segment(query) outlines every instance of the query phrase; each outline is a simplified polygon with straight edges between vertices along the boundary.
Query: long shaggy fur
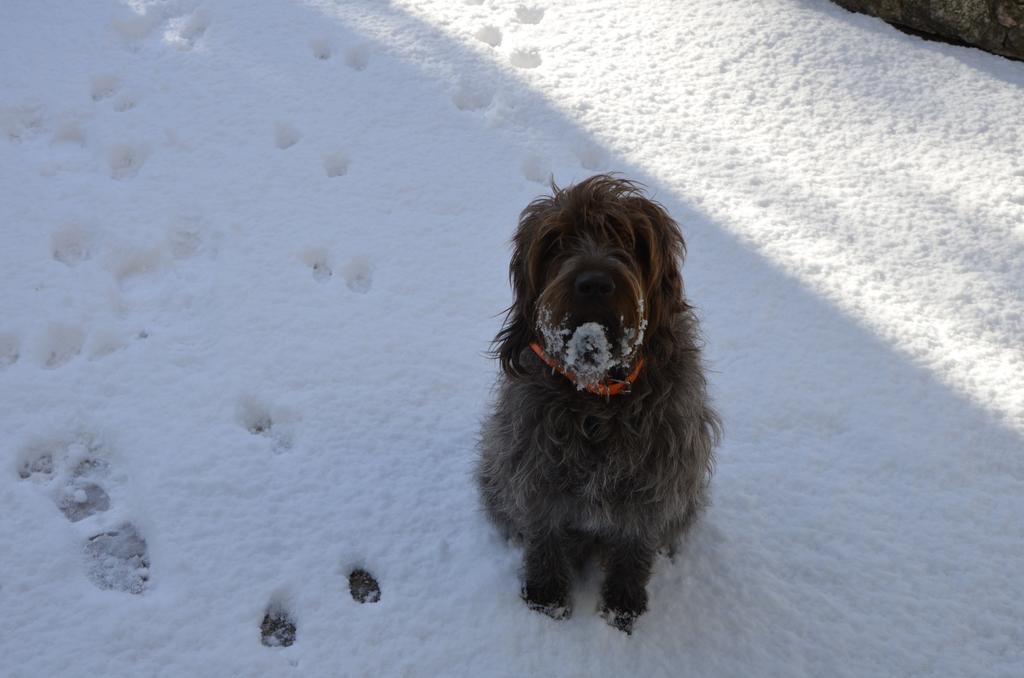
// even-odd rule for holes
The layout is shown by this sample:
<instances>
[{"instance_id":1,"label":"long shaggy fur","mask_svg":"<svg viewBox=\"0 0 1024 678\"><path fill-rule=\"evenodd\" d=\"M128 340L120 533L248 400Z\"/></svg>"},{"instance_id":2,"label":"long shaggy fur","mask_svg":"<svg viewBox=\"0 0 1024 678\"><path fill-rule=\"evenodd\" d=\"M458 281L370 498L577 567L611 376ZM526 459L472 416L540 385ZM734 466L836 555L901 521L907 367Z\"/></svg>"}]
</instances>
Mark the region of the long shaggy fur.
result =
<instances>
[{"instance_id":1,"label":"long shaggy fur","mask_svg":"<svg viewBox=\"0 0 1024 678\"><path fill-rule=\"evenodd\" d=\"M612 624L627 632L647 606L646 585L656 551L672 547L703 506L721 423L709 403L699 350L697 321L685 300L679 271L685 247L678 227L661 206L645 197L636 184L603 174L534 201L523 211L516 234L510 273L515 298L495 345L502 369L493 412L483 426L477 477L485 509L496 526L525 545L523 598L532 607L559 619L570 614L569 588L573 569L596 551L605 569L603 612ZM528 348L531 341L541 341L537 328L542 298L572 316L572 295L557 289L573 271L605 262L622 289L641 292L647 329L640 351L646 363L628 394L605 398L578 389L568 379L554 373ZM613 314L626 319L637 312L637 303L615 296Z\"/></svg>"}]
</instances>

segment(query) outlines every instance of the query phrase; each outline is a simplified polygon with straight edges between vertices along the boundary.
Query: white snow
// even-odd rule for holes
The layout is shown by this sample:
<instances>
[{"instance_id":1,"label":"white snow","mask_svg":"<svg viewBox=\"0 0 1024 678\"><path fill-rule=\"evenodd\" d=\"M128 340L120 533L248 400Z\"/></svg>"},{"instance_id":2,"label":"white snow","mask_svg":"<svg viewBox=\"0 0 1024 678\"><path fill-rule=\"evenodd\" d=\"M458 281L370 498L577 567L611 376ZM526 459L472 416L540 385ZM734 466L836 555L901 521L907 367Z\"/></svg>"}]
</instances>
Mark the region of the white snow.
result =
<instances>
[{"instance_id":1,"label":"white snow","mask_svg":"<svg viewBox=\"0 0 1024 678\"><path fill-rule=\"evenodd\" d=\"M577 385L579 389L600 382L611 368L618 364L612 353L611 346L606 334L606 327L593 321L577 326L566 344L566 355L565 367L576 374L578 378Z\"/></svg>"},{"instance_id":2,"label":"white snow","mask_svg":"<svg viewBox=\"0 0 1024 678\"><path fill-rule=\"evenodd\" d=\"M1024 65L965 48L922 41L822 0L731 3L614 0L528 5L487 0L244 2L237 0L45 1L0 5L0 545L0 675L47 676L1021 676L1024 664ZM683 277L702 320L711 388L727 427L712 486L714 502L677 557L655 565L650 610L627 638L597 615L599 578L593 570L574 589L573 617L556 623L519 600L519 554L483 520L471 479L475 439L496 373L483 354L509 301L507 245L519 211L553 179L564 185L602 170L642 180L682 225L689 249ZM296 626L293 646L262 645L260 624L270 610ZM348 575L358 567L377 578L380 602L360 604L349 595ZM61 504L68 488L87 495L84 504Z\"/></svg>"},{"instance_id":3,"label":"white snow","mask_svg":"<svg viewBox=\"0 0 1024 678\"><path fill-rule=\"evenodd\" d=\"M563 369L570 373L579 391L605 381L610 371L617 366L630 367L641 348L647 321L644 315L644 301L639 299L637 315L641 319L638 327L627 327L625 319L621 319L623 329L616 354L608 337L608 328L598 322L586 322L570 328L568 315L555 323L549 308L541 308L536 328L541 337L545 353Z\"/></svg>"}]
</instances>

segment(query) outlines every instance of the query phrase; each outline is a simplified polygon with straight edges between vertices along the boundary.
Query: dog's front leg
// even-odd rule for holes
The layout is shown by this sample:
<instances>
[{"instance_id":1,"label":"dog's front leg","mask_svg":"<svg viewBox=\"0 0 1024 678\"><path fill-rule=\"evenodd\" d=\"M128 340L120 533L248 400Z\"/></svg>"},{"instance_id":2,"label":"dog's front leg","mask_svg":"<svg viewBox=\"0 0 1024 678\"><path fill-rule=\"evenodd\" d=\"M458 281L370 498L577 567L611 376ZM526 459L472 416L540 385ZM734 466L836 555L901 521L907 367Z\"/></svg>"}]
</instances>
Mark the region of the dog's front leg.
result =
<instances>
[{"instance_id":1,"label":"dog's front leg","mask_svg":"<svg viewBox=\"0 0 1024 678\"><path fill-rule=\"evenodd\" d=\"M555 619L564 619L569 617L571 613L569 594L571 579L571 567L565 551L562 534L556 530L546 529L536 533L528 539L526 545L524 582L521 596L531 609L542 612Z\"/></svg>"},{"instance_id":2,"label":"dog's front leg","mask_svg":"<svg viewBox=\"0 0 1024 678\"><path fill-rule=\"evenodd\" d=\"M602 615L611 625L631 635L635 620L646 611L648 598L646 588L651 572L655 551L639 540L622 540L609 545L606 566L606 577L602 588L603 600Z\"/></svg>"}]
</instances>

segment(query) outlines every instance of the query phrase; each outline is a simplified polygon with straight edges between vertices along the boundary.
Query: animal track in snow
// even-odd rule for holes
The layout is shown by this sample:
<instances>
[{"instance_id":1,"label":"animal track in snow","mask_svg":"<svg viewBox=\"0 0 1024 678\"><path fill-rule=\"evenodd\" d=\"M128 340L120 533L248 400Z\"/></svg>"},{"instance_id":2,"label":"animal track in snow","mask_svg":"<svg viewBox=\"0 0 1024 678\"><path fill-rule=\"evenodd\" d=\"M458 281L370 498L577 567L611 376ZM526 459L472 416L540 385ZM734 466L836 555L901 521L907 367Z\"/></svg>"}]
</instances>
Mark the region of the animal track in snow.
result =
<instances>
[{"instance_id":1,"label":"animal track in snow","mask_svg":"<svg viewBox=\"0 0 1024 678\"><path fill-rule=\"evenodd\" d=\"M109 74L95 75L91 81L90 94L93 101L100 101L108 98L114 95L120 87L120 81L117 76Z\"/></svg>"},{"instance_id":2,"label":"animal track in snow","mask_svg":"<svg viewBox=\"0 0 1024 678\"><path fill-rule=\"evenodd\" d=\"M148 11L140 13L129 7L117 8L111 20L111 25L115 32L125 40L130 42L142 40L150 34L160 20L160 13Z\"/></svg>"},{"instance_id":3,"label":"animal track in snow","mask_svg":"<svg viewBox=\"0 0 1024 678\"><path fill-rule=\"evenodd\" d=\"M113 109L118 112L125 112L131 110L136 106L138 98L137 96L129 92L120 92L115 98L112 105Z\"/></svg>"},{"instance_id":4,"label":"animal track in snow","mask_svg":"<svg viewBox=\"0 0 1024 678\"><path fill-rule=\"evenodd\" d=\"M22 462L19 471L19 477L24 480L32 478L48 480L52 477L54 470L53 454L50 452L44 452Z\"/></svg>"},{"instance_id":5,"label":"animal track in snow","mask_svg":"<svg viewBox=\"0 0 1024 678\"><path fill-rule=\"evenodd\" d=\"M516 15L517 21L523 24L538 24L543 18L545 11L544 7L529 7L521 5L516 8Z\"/></svg>"},{"instance_id":6,"label":"animal track in snow","mask_svg":"<svg viewBox=\"0 0 1024 678\"><path fill-rule=\"evenodd\" d=\"M87 351L90 360L96 360L102 358L125 348L127 344L122 333L110 328L102 328L92 332Z\"/></svg>"},{"instance_id":7,"label":"animal track in snow","mask_svg":"<svg viewBox=\"0 0 1024 678\"><path fill-rule=\"evenodd\" d=\"M572 150L583 168L589 170L599 170L603 168L606 162L606 156L604 151L595 143L588 141L579 141Z\"/></svg>"},{"instance_id":8,"label":"animal track in snow","mask_svg":"<svg viewBox=\"0 0 1024 678\"><path fill-rule=\"evenodd\" d=\"M139 247L124 245L110 252L105 259L104 265L115 277L119 283L131 278L149 273L156 270L162 266L164 257L164 247L159 244L146 247Z\"/></svg>"},{"instance_id":9,"label":"animal track in snow","mask_svg":"<svg viewBox=\"0 0 1024 678\"><path fill-rule=\"evenodd\" d=\"M0 107L0 126L12 142L19 142L44 130L44 116L42 106L30 104L11 107Z\"/></svg>"},{"instance_id":10,"label":"animal track in snow","mask_svg":"<svg viewBox=\"0 0 1024 678\"><path fill-rule=\"evenodd\" d=\"M520 168L523 177L528 180L537 183L546 185L549 181L552 175L550 168L546 161L538 156L532 155L525 158L522 162Z\"/></svg>"},{"instance_id":11,"label":"animal track in snow","mask_svg":"<svg viewBox=\"0 0 1024 678\"><path fill-rule=\"evenodd\" d=\"M110 509L112 503L106 487L117 479L104 455L103 445L93 436L85 433L71 438L45 444L29 449L18 471L20 479L36 483L47 490L57 507L69 522L77 523ZM140 594L145 590L149 579L149 563L145 540L135 526L130 523L125 523L114 529L90 536L84 546L87 576L98 588Z\"/></svg>"},{"instance_id":12,"label":"animal track in snow","mask_svg":"<svg viewBox=\"0 0 1024 678\"><path fill-rule=\"evenodd\" d=\"M185 51L193 49L198 40L204 35L210 24L210 18L208 13L204 8L199 8L189 15L172 19L168 22L168 26L164 34L164 41L180 50Z\"/></svg>"},{"instance_id":13,"label":"animal track in snow","mask_svg":"<svg viewBox=\"0 0 1024 678\"><path fill-rule=\"evenodd\" d=\"M179 219L168 229L166 242L168 250L172 258L176 260L184 260L194 257L203 250L205 241L201 220L195 217L184 217Z\"/></svg>"},{"instance_id":14,"label":"animal track in snow","mask_svg":"<svg viewBox=\"0 0 1024 678\"><path fill-rule=\"evenodd\" d=\"M111 505L110 498L104 486L111 474L109 464L102 456L102 447L92 436L82 434L69 441L62 441L33 449L19 468L19 477L24 480L31 480L42 484L48 488L56 506L70 522L78 522L97 513L107 511Z\"/></svg>"},{"instance_id":15,"label":"animal track in snow","mask_svg":"<svg viewBox=\"0 0 1024 678\"><path fill-rule=\"evenodd\" d=\"M266 611L260 627L261 631L261 643L268 647L289 647L295 642L297 630L296 624L289 613L280 602L271 602Z\"/></svg>"},{"instance_id":16,"label":"animal track in snow","mask_svg":"<svg viewBox=\"0 0 1024 678\"><path fill-rule=\"evenodd\" d=\"M494 96L494 90L489 86L465 80L461 80L458 84L455 91L452 96L452 100L456 107L461 110L478 110L486 108L491 104Z\"/></svg>"},{"instance_id":17,"label":"animal track in snow","mask_svg":"<svg viewBox=\"0 0 1024 678\"><path fill-rule=\"evenodd\" d=\"M323 155L323 163L326 175L331 178L347 175L348 165L348 160L346 155L339 151Z\"/></svg>"},{"instance_id":18,"label":"animal track in snow","mask_svg":"<svg viewBox=\"0 0 1024 678\"><path fill-rule=\"evenodd\" d=\"M362 71L367 68L369 61L369 48L365 45L357 45L348 48L345 53L345 62L348 67L357 71Z\"/></svg>"},{"instance_id":19,"label":"animal track in snow","mask_svg":"<svg viewBox=\"0 0 1024 678\"><path fill-rule=\"evenodd\" d=\"M363 568L355 568L349 575L349 591L354 601L361 603L374 603L379 601L381 597L381 592L379 584L375 578Z\"/></svg>"},{"instance_id":20,"label":"animal track in snow","mask_svg":"<svg viewBox=\"0 0 1024 678\"><path fill-rule=\"evenodd\" d=\"M5 368L17 362L20 356L20 340L17 335L9 333L0 333L0 369Z\"/></svg>"},{"instance_id":21,"label":"animal track in snow","mask_svg":"<svg viewBox=\"0 0 1024 678\"><path fill-rule=\"evenodd\" d=\"M332 277L333 271L330 264L328 251L324 248L320 247L313 247L305 249L299 258L309 266L312 271L313 278L318 282L325 283Z\"/></svg>"},{"instance_id":22,"label":"animal track in snow","mask_svg":"<svg viewBox=\"0 0 1024 678\"><path fill-rule=\"evenodd\" d=\"M294 414L281 408L272 408L260 400L250 396L246 396L240 399L238 406L238 419L249 433L269 439L275 452L282 452L292 448L293 442L292 425L297 418Z\"/></svg>"},{"instance_id":23,"label":"animal track in snow","mask_svg":"<svg viewBox=\"0 0 1024 678\"><path fill-rule=\"evenodd\" d=\"M77 326L61 324L56 324L49 327L41 347L40 356L42 366L51 369L62 366L77 356L81 351L84 343L85 335L83 330Z\"/></svg>"},{"instance_id":24,"label":"animal track in snow","mask_svg":"<svg viewBox=\"0 0 1024 678\"><path fill-rule=\"evenodd\" d=\"M73 267L86 260L90 259L92 247L91 238L88 232L79 227L74 226L62 227L54 232L51 238L51 250L53 259L68 266Z\"/></svg>"},{"instance_id":25,"label":"animal track in snow","mask_svg":"<svg viewBox=\"0 0 1024 678\"><path fill-rule=\"evenodd\" d=\"M130 523L124 523L114 530L102 533L91 537L84 547L87 560L87 574L92 582L100 589L121 591L133 594L140 594L144 592L149 582L149 559L146 542L136 527Z\"/></svg>"},{"instance_id":26,"label":"animal track in snow","mask_svg":"<svg viewBox=\"0 0 1024 678\"><path fill-rule=\"evenodd\" d=\"M532 69L540 66L542 62L539 52L534 49L517 49L510 54L510 62L516 67L524 69Z\"/></svg>"},{"instance_id":27,"label":"animal track in snow","mask_svg":"<svg viewBox=\"0 0 1024 678\"><path fill-rule=\"evenodd\" d=\"M370 291L372 284L372 266L367 258L358 256L350 259L342 268L341 272L348 288L355 292L364 294Z\"/></svg>"},{"instance_id":28,"label":"animal track in snow","mask_svg":"<svg viewBox=\"0 0 1024 678\"><path fill-rule=\"evenodd\" d=\"M501 45L502 41L502 34L499 28L492 25L485 25L478 30L474 35L475 38L493 47L497 47Z\"/></svg>"},{"instance_id":29,"label":"animal track in snow","mask_svg":"<svg viewBox=\"0 0 1024 678\"><path fill-rule=\"evenodd\" d=\"M77 522L97 513L108 510L110 506L110 497L101 486L90 482L83 482L74 488L72 493L65 495L58 506L62 513L72 522Z\"/></svg>"},{"instance_id":30,"label":"animal track in snow","mask_svg":"<svg viewBox=\"0 0 1024 678\"><path fill-rule=\"evenodd\" d=\"M148 155L148 149L141 144L129 143L123 143L112 146L108 152L108 161L110 169L110 174L113 179L122 180L135 176L144 163Z\"/></svg>"},{"instance_id":31,"label":"animal track in snow","mask_svg":"<svg viewBox=\"0 0 1024 678\"><path fill-rule=\"evenodd\" d=\"M85 133L77 120L65 120L57 124L51 139L51 143L57 144L62 143L76 144L82 147L85 143Z\"/></svg>"},{"instance_id":32,"label":"animal track in snow","mask_svg":"<svg viewBox=\"0 0 1024 678\"><path fill-rule=\"evenodd\" d=\"M333 53L333 48L330 39L323 37L311 39L309 45L313 57L318 60L326 60L330 59Z\"/></svg>"},{"instance_id":33,"label":"animal track in snow","mask_svg":"<svg viewBox=\"0 0 1024 678\"><path fill-rule=\"evenodd\" d=\"M289 148L297 143L301 138L301 134L293 127L285 123L279 122L275 124L274 134L275 144L279 149L284 150Z\"/></svg>"}]
</instances>

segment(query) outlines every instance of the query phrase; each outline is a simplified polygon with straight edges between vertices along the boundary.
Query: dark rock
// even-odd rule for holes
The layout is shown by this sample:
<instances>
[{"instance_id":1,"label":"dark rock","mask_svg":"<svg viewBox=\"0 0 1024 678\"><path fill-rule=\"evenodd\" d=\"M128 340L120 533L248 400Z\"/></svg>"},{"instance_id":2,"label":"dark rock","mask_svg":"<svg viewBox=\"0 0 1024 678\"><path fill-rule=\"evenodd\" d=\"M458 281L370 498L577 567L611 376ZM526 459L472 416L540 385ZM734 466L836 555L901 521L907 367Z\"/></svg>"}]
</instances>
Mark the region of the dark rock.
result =
<instances>
[{"instance_id":1,"label":"dark rock","mask_svg":"<svg viewBox=\"0 0 1024 678\"><path fill-rule=\"evenodd\" d=\"M967 44L998 54L1017 59L1024 59L1024 0L833 0L839 5L851 11L872 15L915 33L919 33L959 44Z\"/></svg>"}]
</instances>

